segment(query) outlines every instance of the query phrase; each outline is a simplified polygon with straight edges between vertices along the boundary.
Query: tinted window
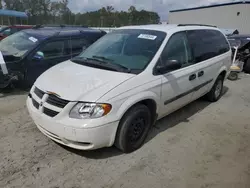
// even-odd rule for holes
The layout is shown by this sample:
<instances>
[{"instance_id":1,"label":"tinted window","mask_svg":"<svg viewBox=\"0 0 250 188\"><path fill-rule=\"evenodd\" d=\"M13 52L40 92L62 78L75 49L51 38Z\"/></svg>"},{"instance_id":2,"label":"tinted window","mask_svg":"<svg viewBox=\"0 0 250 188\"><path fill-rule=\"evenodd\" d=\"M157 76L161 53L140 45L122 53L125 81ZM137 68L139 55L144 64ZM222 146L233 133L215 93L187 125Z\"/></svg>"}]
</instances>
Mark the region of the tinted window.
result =
<instances>
[{"instance_id":1,"label":"tinted window","mask_svg":"<svg viewBox=\"0 0 250 188\"><path fill-rule=\"evenodd\" d=\"M165 48L162 53L161 57L161 61L162 63L166 63L169 60L177 60L182 64L182 68L183 67L190 65L192 63L192 59L191 50L189 46L187 38L185 32L179 32L181 33L177 33L172 36L171 37L168 41Z\"/></svg>"},{"instance_id":2,"label":"tinted window","mask_svg":"<svg viewBox=\"0 0 250 188\"><path fill-rule=\"evenodd\" d=\"M49 42L42 47L39 51L42 52L45 59L56 57L62 56L64 55L63 50L64 52L64 41L56 41L52 42Z\"/></svg>"},{"instance_id":3,"label":"tinted window","mask_svg":"<svg viewBox=\"0 0 250 188\"><path fill-rule=\"evenodd\" d=\"M81 39L77 38L79 39L72 39L71 42L72 54L79 54L84 50L82 49L86 49L89 45L89 42L85 39Z\"/></svg>"},{"instance_id":4,"label":"tinted window","mask_svg":"<svg viewBox=\"0 0 250 188\"><path fill-rule=\"evenodd\" d=\"M188 38L191 45L193 49L195 60L196 63L209 59L224 53L230 50L229 44L224 36L221 32L214 30L195 30L191 31L188 31Z\"/></svg>"}]
</instances>

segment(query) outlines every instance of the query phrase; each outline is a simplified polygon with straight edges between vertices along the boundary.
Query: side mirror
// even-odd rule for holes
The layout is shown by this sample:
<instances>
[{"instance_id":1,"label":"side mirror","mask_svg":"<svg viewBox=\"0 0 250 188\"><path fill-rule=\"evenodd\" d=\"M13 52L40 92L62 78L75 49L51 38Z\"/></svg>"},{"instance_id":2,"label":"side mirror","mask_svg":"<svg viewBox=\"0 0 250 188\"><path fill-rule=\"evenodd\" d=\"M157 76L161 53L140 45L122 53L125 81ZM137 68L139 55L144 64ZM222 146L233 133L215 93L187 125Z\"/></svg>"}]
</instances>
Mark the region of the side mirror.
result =
<instances>
[{"instance_id":1,"label":"side mirror","mask_svg":"<svg viewBox=\"0 0 250 188\"><path fill-rule=\"evenodd\" d=\"M177 60L167 60L164 65L158 65L156 68L157 72L162 74L176 70L181 68L182 66L182 64Z\"/></svg>"},{"instance_id":2,"label":"side mirror","mask_svg":"<svg viewBox=\"0 0 250 188\"><path fill-rule=\"evenodd\" d=\"M44 55L43 52L40 51L36 52L37 53L33 56L33 60L40 61L44 59Z\"/></svg>"}]
</instances>

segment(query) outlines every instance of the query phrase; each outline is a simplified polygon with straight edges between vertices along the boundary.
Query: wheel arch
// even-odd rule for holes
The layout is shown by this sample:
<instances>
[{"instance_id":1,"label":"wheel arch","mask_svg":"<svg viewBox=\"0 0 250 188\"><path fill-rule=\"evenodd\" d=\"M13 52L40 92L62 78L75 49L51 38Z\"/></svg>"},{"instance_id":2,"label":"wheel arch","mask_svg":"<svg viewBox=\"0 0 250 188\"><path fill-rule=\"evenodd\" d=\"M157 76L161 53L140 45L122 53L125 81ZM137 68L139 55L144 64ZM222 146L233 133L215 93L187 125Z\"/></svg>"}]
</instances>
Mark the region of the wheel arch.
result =
<instances>
[{"instance_id":1,"label":"wheel arch","mask_svg":"<svg viewBox=\"0 0 250 188\"><path fill-rule=\"evenodd\" d=\"M153 122L157 119L157 115L159 110L159 103L160 99L156 94L149 92L145 93L141 93L136 95L137 96L131 97L123 103L119 109L117 114L120 120L121 119L126 115L131 108L132 108L138 104L142 104L146 106L147 106L150 111L153 118Z\"/></svg>"}]
</instances>

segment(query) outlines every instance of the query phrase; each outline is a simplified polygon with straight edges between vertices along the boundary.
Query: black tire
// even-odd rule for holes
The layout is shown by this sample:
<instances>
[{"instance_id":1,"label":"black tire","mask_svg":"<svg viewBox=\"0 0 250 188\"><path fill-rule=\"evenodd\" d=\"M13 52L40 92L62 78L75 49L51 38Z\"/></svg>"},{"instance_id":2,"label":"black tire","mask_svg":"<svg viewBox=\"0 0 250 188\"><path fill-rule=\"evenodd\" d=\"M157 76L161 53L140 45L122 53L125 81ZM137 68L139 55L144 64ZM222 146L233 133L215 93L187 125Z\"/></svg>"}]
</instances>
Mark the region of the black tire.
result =
<instances>
[{"instance_id":1,"label":"black tire","mask_svg":"<svg viewBox=\"0 0 250 188\"><path fill-rule=\"evenodd\" d=\"M228 77L229 80L234 81L238 79L238 72L231 72Z\"/></svg>"},{"instance_id":2,"label":"black tire","mask_svg":"<svg viewBox=\"0 0 250 188\"><path fill-rule=\"evenodd\" d=\"M250 73L250 57L245 63L244 68L244 72L246 73Z\"/></svg>"},{"instance_id":3,"label":"black tire","mask_svg":"<svg viewBox=\"0 0 250 188\"><path fill-rule=\"evenodd\" d=\"M143 144L147 136L149 131L152 124L152 116L148 107L142 104L137 104L128 111L121 120L117 131L115 142L115 146L119 149L125 153L129 153L134 151L140 148Z\"/></svg>"},{"instance_id":4,"label":"black tire","mask_svg":"<svg viewBox=\"0 0 250 188\"><path fill-rule=\"evenodd\" d=\"M219 76L215 82L212 88L208 94L206 96L207 100L211 102L215 102L219 100L221 97L223 92L224 78L222 75L219 75ZM219 89L220 87L220 91Z\"/></svg>"}]
</instances>

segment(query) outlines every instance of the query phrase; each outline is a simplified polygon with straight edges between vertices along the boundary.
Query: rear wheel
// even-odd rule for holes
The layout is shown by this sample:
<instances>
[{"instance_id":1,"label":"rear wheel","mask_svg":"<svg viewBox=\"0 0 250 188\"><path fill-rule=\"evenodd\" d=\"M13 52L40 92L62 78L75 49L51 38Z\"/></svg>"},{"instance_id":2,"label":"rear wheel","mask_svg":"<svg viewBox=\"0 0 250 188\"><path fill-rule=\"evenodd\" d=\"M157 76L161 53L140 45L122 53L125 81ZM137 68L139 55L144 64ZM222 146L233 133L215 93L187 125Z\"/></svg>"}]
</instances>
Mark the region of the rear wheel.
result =
<instances>
[{"instance_id":1,"label":"rear wheel","mask_svg":"<svg viewBox=\"0 0 250 188\"><path fill-rule=\"evenodd\" d=\"M119 125L118 130L116 135L115 146L122 151L126 153L128 153L132 152L136 150L142 146L146 138L152 123L152 117L150 111L147 106L146 106L142 104L138 104L130 109L124 116L121 121Z\"/></svg>"},{"instance_id":2,"label":"rear wheel","mask_svg":"<svg viewBox=\"0 0 250 188\"><path fill-rule=\"evenodd\" d=\"M215 82L212 88L208 94L207 93L206 98L209 99L207 100L211 102L215 102L217 101L221 98L223 90L223 86L224 78L222 75L220 75Z\"/></svg>"}]
</instances>

